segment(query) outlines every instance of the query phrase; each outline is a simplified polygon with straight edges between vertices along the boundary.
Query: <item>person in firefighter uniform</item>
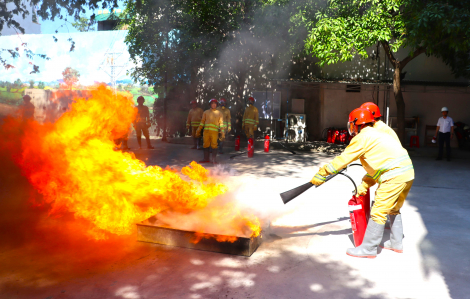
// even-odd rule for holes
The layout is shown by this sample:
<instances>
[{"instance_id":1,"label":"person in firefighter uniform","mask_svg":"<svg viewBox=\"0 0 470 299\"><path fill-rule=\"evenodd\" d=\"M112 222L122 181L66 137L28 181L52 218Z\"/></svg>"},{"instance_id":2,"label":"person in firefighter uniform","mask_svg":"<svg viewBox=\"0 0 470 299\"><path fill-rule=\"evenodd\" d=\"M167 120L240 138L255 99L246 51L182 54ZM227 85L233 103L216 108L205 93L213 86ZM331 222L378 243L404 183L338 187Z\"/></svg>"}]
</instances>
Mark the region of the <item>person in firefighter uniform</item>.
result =
<instances>
[{"instance_id":1,"label":"person in firefighter uniform","mask_svg":"<svg viewBox=\"0 0 470 299\"><path fill-rule=\"evenodd\" d=\"M371 211L371 215L362 244L355 248L347 248L347 255L364 258L375 258L377 254L377 248L382 238L388 214L391 225L391 233L390 240L384 243L384 248L398 252L403 252L402 240L403 236L402 220L400 210L411 188L414 178L414 171L412 162L407 152L396 139L387 134L384 134L373 127L375 119L369 110L362 108L357 108L350 113L348 127L351 135L355 136L342 154L321 168L310 182L318 186L324 183L328 175L336 174L341 169L357 159L359 159L367 173L363 178L358 190L358 195L365 195L370 187L379 182L375 197L375 201Z\"/></svg>"},{"instance_id":2,"label":"person in firefighter uniform","mask_svg":"<svg viewBox=\"0 0 470 299\"><path fill-rule=\"evenodd\" d=\"M142 132L146 139L148 149L152 149L155 148L151 146L149 134L150 120L149 108L144 105L145 100L143 96L139 96L137 99L138 104L137 109L137 115L134 124L134 128L136 132L136 135L139 146L141 149L141 138Z\"/></svg>"},{"instance_id":3,"label":"person in firefighter uniform","mask_svg":"<svg viewBox=\"0 0 470 299\"><path fill-rule=\"evenodd\" d=\"M199 126L202 118L203 112L202 108L198 107L197 102L196 100L192 100L190 103L192 108L189 112L186 126L188 130L190 130L194 145L190 148L193 149L199 149L200 145L199 144L199 138L196 137L196 133Z\"/></svg>"},{"instance_id":4,"label":"person in firefighter uniform","mask_svg":"<svg viewBox=\"0 0 470 299\"><path fill-rule=\"evenodd\" d=\"M224 139L219 140L218 147L219 154L223 154L223 147L225 138L231 130L231 116L230 111L226 106L226 100L225 98L221 98L219 102L219 106L220 105L217 109L218 110L222 113L223 117L223 125L222 130L224 133Z\"/></svg>"},{"instance_id":5,"label":"person in firefighter uniform","mask_svg":"<svg viewBox=\"0 0 470 299\"><path fill-rule=\"evenodd\" d=\"M196 133L196 137L199 138L201 135L201 130L204 129L203 140L204 155L204 159L198 162L203 163L212 162L209 158L210 152L210 146L212 149L212 161L214 164L217 163L216 156L217 158L217 147L219 137L222 141L225 137L222 129L223 123L223 116L221 112L217 108L217 99L211 99L209 103L210 105L210 109L205 111L204 112L199 126Z\"/></svg>"},{"instance_id":6,"label":"person in firefighter uniform","mask_svg":"<svg viewBox=\"0 0 470 299\"><path fill-rule=\"evenodd\" d=\"M366 102L360 106L360 108L364 108L370 111L375 119L374 128L383 133L387 134L391 136L397 141L401 144L401 142L398 137L395 131L386 124L380 119L381 115L379 107L375 104L371 102Z\"/></svg>"},{"instance_id":7,"label":"person in firefighter uniform","mask_svg":"<svg viewBox=\"0 0 470 299\"><path fill-rule=\"evenodd\" d=\"M249 103L249 107L245 110L242 122L242 130L244 130L247 137L247 139L252 138L254 138L254 133L257 129L257 127L259 123L259 115L258 110L254 105L255 100L253 97L249 97L248 101Z\"/></svg>"}]
</instances>

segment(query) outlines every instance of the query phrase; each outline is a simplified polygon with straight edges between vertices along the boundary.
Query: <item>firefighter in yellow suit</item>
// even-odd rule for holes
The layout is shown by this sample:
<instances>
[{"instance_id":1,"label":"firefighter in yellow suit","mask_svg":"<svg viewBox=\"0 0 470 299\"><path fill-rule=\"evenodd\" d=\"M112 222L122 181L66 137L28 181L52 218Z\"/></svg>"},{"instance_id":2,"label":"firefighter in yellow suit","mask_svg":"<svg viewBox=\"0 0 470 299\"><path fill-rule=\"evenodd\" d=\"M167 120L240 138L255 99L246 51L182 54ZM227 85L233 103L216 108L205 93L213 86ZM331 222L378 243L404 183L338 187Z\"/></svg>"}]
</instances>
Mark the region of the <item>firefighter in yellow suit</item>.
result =
<instances>
[{"instance_id":1,"label":"firefighter in yellow suit","mask_svg":"<svg viewBox=\"0 0 470 299\"><path fill-rule=\"evenodd\" d=\"M401 144L401 143L395 131L386 124L379 118L383 115L381 115L379 107L375 104L371 102L366 102L360 106L360 108L364 108L370 111L375 119L374 128L381 132L389 135L392 137Z\"/></svg>"},{"instance_id":2,"label":"firefighter in yellow suit","mask_svg":"<svg viewBox=\"0 0 470 299\"><path fill-rule=\"evenodd\" d=\"M215 165L217 162L216 158L217 154L218 139L220 138L221 140L225 138L224 133L222 129L223 123L223 116L221 112L217 110L217 99L211 99L209 103L210 105L210 109L205 111L204 112L199 126L196 133L196 137L201 137L201 131L204 127L203 141L204 155L204 159L198 162L203 163L212 162L209 158L210 152L210 146L212 149L212 161Z\"/></svg>"},{"instance_id":3,"label":"firefighter in yellow suit","mask_svg":"<svg viewBox=\"0 0 470 299\"><path fill-rule=\"evenodd\" d=\"M257 129L257 127L259 124L259 114L258 110L254 105L255 100L253 97L249 97L248 102L249 100L249 107L245 110L242 122L242 130L244 130L247 137L247 139L252 138L254 138L254 133Z\"/></svg>"},{"instance_id":4,"label":"firefighter in yellow suit","mask_svg":"<svg viewBox=\"0 0 470 299\"><path fill-rule=\"evenodd\" d=\"M201 108L197 106L197 101L193 99L190 103L192 108L189 112L186 126L188 130L190 130L194 145L190 148L193 149L199 149L199 141L198 143L199 138L196 137L196 133L199 126L202 118L203 112L202 108Z\"/></svg>"},{"instance_id":5,"label":"firefighter in yellow suit","mask_svg":"<svg viewBox=\"0 0 470 299\"><path fill-rule=\"evenodd\" d=\"M228 134L231 130L231 115L230 111L226 106L226 100L225 98L221 98L219 102L219 106L220 105L217 109L218 110L222 113L223 117L223 126L222 130L224 131L224 137L228 135ZM220 140L219 139L218 148L219 154L223 154L223 147L225 138Z\"/></svg>"},{"instance_id":6,"label":"firefighter in yellow suit","mask_svg":"<svg viewBox=\"0 0 470 299\"><path fill-rule=\"evenodd\" d=\"M351 135L355 136L342 154L329 163L323 166L314 177L311 182L317 186L323 183L328 175L335 174L353 161L359 159L367 173L363 178L362 183L358 189L358 195L364 195L371 186L378 182L379 186L376 192L375 201L371 211L371 215L362 244L355 248L348 248L347 254L354 257L375 258L377 254L377 248L382 238L388 214L391 225L391 233L390 240L384 243L384 248L399 252L403 252L402 240L403 236L403 229L400 211L411 187L414 179L414 171L412 162L407 152L400 143L388 134L384 134L373 127L375 121L371 112L363 108L357 108L350 113L348 127Z\"/></svg>"}]
</instances>

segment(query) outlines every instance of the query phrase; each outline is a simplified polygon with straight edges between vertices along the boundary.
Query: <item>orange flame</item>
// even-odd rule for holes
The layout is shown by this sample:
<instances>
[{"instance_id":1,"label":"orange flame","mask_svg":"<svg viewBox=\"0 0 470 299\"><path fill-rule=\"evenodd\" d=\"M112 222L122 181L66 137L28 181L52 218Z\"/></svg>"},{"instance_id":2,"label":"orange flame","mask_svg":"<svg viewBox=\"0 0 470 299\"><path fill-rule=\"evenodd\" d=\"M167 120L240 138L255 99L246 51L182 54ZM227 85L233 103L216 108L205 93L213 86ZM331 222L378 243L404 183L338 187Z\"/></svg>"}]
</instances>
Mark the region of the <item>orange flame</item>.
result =
<instances>
[{"instance_id":1,"label":"orange flame","mask_svg":"<svg viewBox=\"0 0 470 299\"><path fill-rule=\"evenodd\" d=\"M209 171L194 162L180 171L191 180L184 180L175 170L152 166L146 167L145 163L135 158L134 154L115 151L113 140L126 134L136 115L136 110L131 99L125 95L113 93L103 85L91 91L90 98L75 98L69 111L65 112L55 123L40 124L32 121L22 124L20 120L8 119L1 129L10 129L15 125L23 130L21 154L14 157L34 188L43 195L43 199L35 204L49 204L51 208L49 214L58 216L66 212L72 212L77 219L86 220L89 225L86 233L94 239L106 239L110 234L127 235L132 233L136 224L163 210L169 210L184 213L204 209L218 196L227 192L228 188L209 175ZM244 233L248 230L248 235L257 236L260 231L259 220L254 216L242 216L240 210L233 214L233 202L221 206L210 208L209 214L214 218L223 217L231 210L233 228L240 233ZM210 218L205 221L211 222Z\"/></svg>"}]
</instances>

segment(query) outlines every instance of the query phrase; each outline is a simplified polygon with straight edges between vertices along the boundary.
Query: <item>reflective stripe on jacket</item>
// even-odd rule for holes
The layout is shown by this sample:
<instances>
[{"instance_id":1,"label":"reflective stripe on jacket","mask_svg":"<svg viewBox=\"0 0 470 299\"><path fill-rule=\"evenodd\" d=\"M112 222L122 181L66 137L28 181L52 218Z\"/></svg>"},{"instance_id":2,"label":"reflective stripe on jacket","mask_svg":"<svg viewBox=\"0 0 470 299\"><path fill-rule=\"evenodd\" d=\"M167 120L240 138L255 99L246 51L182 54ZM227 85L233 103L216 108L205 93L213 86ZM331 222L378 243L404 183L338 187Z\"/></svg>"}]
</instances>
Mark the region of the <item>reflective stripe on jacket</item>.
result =
<instances>
[{"instance_id":1,"label":"reflective stripe on jacket","mask_svg":"<svg viewBox=\"0 0 470 299\"><path fill-rule=\"evenodd\" d=\"M352 162L359 159L364 168L367 172L367 176L380 183L393 178L395 183L403 182L407 182L414 179L414 171L412 162L406 150L394 138L387 134L383 134L374 128L370 127L364 127L359 134L352 139L350 144L341 155L335 158L332 162L327 165L326 170L331 174L337 173L341 169L345 167Z\"/></svg>"},{"instance_id":2,"label":"reflective stripe on jacket","mask_svg":"<svg viewBox=\"0 0 470 299\"><path fill-rule=\"evenodd\" d=\"M191 126L194 127L198 127L202 118L203 112L203 111L201 108L197 107L196 109L191 109L189 112L187 120L187 127Z\"/></svg>"},{"instance_id":3,"label":"reflective stripe on jacket","mask_svg":"<svg viewBox=\"0 0 470 299\"><path fill-rule=\"evenodd\" d=\"M216 109L211 109L204 111L202 118L200 122L198 130L201 130L203 127L205 131L206 130L219 132L221 128L223 125L223 116L221 112Z\"/></svg>"},{"instance_id":4,"label":"reflective stripe on jacket","mask_svg":"<svg viewBox=\"0 0 470 299\"><path fill-rule=\"evenodd\" d=\"M246 125L256 125L256 127L259 123L259 115L258 110L255 106L251 105L245 110L242 123L242 125L248 124Z\"/></svg>"},{"instance_id":5,"label":"reflective stripe on jacket","mask_svg":"<svg viewBox=\"0 0 470 299\"><path fill-rule=\"evenodd\" d=\"M216 108L218 109L216 110L220 111L223 115L223 128L226 129L228 129L227 128L231 130L231 114L229 109L223 106L220 106Z\"/></svg>"}]
</instances>

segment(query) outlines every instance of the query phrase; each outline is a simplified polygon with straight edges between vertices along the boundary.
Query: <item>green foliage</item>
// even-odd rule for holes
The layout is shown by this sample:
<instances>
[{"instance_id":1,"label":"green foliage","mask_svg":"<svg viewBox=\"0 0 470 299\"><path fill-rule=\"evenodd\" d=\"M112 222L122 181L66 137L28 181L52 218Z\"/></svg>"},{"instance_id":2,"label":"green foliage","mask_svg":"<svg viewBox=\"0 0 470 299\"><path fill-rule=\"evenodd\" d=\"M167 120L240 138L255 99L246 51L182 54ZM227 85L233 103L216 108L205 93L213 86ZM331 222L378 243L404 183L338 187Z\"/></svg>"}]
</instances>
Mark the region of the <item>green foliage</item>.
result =
<instances>
[{"instance_id":1,"label":"green foliage","mask_svg":"<svg viewBox=\"0 0 470 299\"><path fill-rule=\"evenodd\" d=\"M81 16L76 22L72 22L71 25L80 32L84 32L93 31L96 29L92 26L96 24L96 21L88 19L87 17L83 16Z\"/></svg>"},{"instance_id":2,"label":"green foliage","mask_svg":"<svg viewBox=\"0 0 470 299\"><path fill-rule=\"evenodd\" d=\"M309 32L305 44L305 50L319 59L318 65L332 64L350 60L357 55L363 58L368 58L367 49L380 41L394 66L396 64L401 69L417 55L423 53L441 58L452 67L454 72L458 75L464 75L468 67L470 44L470 13L468 3L464 1L430 0L431 1L411 0L354 0L350 1L332 0L323 8L319 9L314 18L305 18L302 11L296 14L292 19L297 24L305 24ZM394 53L404 46L410 50L410 55L401 61L395 60Z\"/></svg>"},{"instance_id":3,"label":"green foliage","mask_svg":"<svg viewBox=\"0 0 470 299\"><path fill-rule=\"evenodd\" d=\"M29 88L34 88L34 85L35 81L31 79L30 81L29 79L29 84L30 84Z\"/></svg>"},{"instance_id":4,"label":"green foliage","mask_svg":"<svg viewBox=\"0 0 470 299\"><path fill-rule=\"evenodd\" d=\"M40 81L38 84L38 89L44 89L46 87L44 82Z\"/></svg>"},{"instance_id":5,"label":"green foliage","mask_svg":"<svg viewBox=\"0 0 470 299\"><path fill-rule=\"evenodd\" d=\"M440 58L451 67L455 75L460 76L470 77L470 6L468 1L454 0L437 0L431 1L407 0L405 9L406 13L404 18L406 29L406 45L415 49L421 47L426 49L424 54L435 56Z\"/></svg>"},{"instance_id":6,"label":"green foliage","mask_svg":"<svg viewBox=\"0 0 470 299\"><path fill-rule=\"evenodd\" d=\"M405 43L405 24L401 12L405 0L385 0L381 1L375 0L355 0L349 1L331 0L326 7L319 9L313 19L302 18L300 13L293 18L300 23L304 23L309 32L305 44L305 50L319 59L318 64L321 66L350 60L357 55L367 59L367 48L380 41L388 42L392 51L397 51Z\"/></svg>"},{"instance_id":7,"label":"green foliage","mask_svg":"<svg viewBox=\"0 0 470 299\"><path fill-rule=\"evenodd\" d=\"M20 87L21 89L22 84L23 84L21 80L18 78L19 79L15 80L12 87L15 88L19 89Z\"/></svg>"}]
</instances>

